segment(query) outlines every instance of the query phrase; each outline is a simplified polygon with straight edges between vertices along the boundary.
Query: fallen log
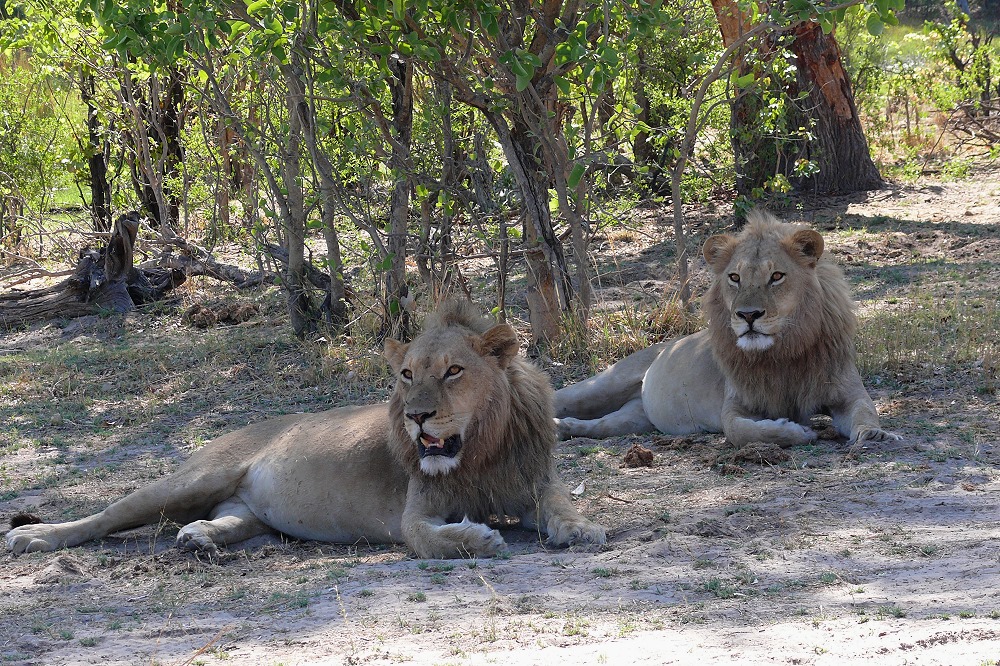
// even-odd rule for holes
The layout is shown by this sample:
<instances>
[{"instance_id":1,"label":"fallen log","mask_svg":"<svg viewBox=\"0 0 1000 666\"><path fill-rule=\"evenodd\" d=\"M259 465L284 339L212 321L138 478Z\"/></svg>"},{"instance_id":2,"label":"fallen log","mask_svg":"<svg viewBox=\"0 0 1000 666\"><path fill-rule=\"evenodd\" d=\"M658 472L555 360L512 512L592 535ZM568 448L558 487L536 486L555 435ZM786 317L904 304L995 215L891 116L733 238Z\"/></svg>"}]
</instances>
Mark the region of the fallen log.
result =
<instances>
[{"instance_id":1,"label":"fallen log","mask_svg":"<svg viewBox=\"0 0 1000 666\"><path fill-rule=\"evenodd\" d=\"M128 312L136 307L128 288L128 277L133 271L133 249L139 226L139 218L136 213L120 216L113 226L107 246L99 250L86 248L80 252L77 264L71 276L52 286L34 290L15 290L6 294L0 294L0 325L10 326L55 318L70 318L103 312Z\"/></svg>"},{"instance_id":2,"label":"fallen log","mask_svg":"<svg viewBox=\"0 0 1000 666\"><path fill-rule=\"evenodd\" d=\"M219 263L205 250L178 238L164 241L169 247L155 260L134 267L134 247L140 224L139 214L134 212L121 216L114 224L107 245L99 249L86 248L80 252L77 264L68 278L49 287L30 290L15 289L0 296L0 327L5 328L58 318L71 318L108 312L122 313L134 310L137 306L162 300L170 292L193 276L206 276L232 283L238 288L247 288L274 281L274 275L266 272L250 274L237 267Z\"/></svg>"}]
</instances>

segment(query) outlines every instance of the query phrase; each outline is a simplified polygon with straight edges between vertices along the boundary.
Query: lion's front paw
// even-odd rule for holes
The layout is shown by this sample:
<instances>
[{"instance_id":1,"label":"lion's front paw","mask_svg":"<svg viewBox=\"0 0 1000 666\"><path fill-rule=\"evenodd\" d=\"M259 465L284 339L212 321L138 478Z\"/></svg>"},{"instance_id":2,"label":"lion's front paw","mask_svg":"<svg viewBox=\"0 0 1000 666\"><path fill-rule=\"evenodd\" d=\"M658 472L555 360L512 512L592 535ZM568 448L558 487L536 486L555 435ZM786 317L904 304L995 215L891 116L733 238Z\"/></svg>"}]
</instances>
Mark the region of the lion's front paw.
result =
<instances>
[{"instance_id":1,"label":"lion's front paw","mask_svg":"<svg viewBox=\"0 0 1000 666\"><path fill-rule=\"evenodd\" d=\"M484 524L471 521L467 517L459 523L451 523L443 525L438 528L437 536L451 542L451 549L432 555L438 557L460 557L466 555L482 557L489 557L495 555L505 548L506 544L501 534L496 530Z\"/></svg>"},{"instance_id":2,"label":"lion's front paw","mask_svg":"<svg viewBox=\"0 0 1000 666\"><path fill-rule=\"evenodd\" d=\"M606 532L603 527L584 518L583 517L570 519L554 518L549 521L547 544L553 546L586 545L602 545L606 543Z\"/></svg>"},{"instance_id":3,"label":"lion's front paw","mask_svg":"<svg viewBox=\"0 0 1000 666\"><path fill-rule=\"evenodd\" d=\"M813 429L785 418L755 420L744 418L736 418L733 423L731 429L726 432L728 439L737 446L744 446L752 442L757 441L772 443L780 447L785 448L807 444L816 440L818 436Z\"/></svg>"},{"instance_id":4,"label":"lion's front paw","mask_svg":"<svg viewBox=\"0 0 1000 666\"><path fill-rule=\"evenodd\" d=\"M180 549L190 550L207 553L211 556L217 555L218 551L218 547L211 534L212 530L209 525L209 521L201 520L191 523L181 528L178 533L176 539L176 544Z\"/></svg>"},{"instance_id":5,"label":"lion's front paw","mask_svg":"<svg viewBox=\"0 0 1000 666\"><path fill-rule=\"evenodd\" d=\"M9 549L16 555L32 552L46 552L56 550L62 546L61 539L56 525L46 524L29 524L12 529L6 535L6 542Z\"/></svg>"},{"instance_id":6,"label":"lion's front paw","mask_svg":"<svg viewBox=\"0 0 1000 666\"><path fill-rule=\"evenodd\" d=\"M573 438L579 428L578 424L581 422L577 419L568 417L566 418L554 418L555 424L556 424L557 436L560 441L564 441Z\"/></svg>"},{"instance_id":7,"label":"lion's front paw","mask_svg":"<svg viewBox=\"0 0 1000 666\"><path fill-rule=\"evenodd\" d=\"M863 444L869 442L900 441L903 438L899 435L882 429L877 427L867 427L859 430L852 438L852 443L856 445Z\"/></svg>"}]
</instances>

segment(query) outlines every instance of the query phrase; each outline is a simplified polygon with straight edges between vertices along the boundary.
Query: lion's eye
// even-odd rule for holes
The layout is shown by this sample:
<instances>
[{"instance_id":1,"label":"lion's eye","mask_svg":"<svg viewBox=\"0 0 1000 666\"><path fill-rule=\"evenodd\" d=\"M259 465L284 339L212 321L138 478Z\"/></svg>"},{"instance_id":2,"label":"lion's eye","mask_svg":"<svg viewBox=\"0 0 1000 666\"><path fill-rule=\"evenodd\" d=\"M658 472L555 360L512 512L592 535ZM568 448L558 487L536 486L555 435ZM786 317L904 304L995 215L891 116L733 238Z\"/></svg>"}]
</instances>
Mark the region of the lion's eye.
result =
<instances>
[{"instance_id":1,"label":"lion's eye","mask_svg":"<svg viewBox=\"0 0 1000 666\"><path fill-rule=\"evenodd\" d=\"M405 370L402 370L401 375L405 380L412 380L412 374L411 370L407 369L403 369Z\"/></svg>"},{"instance_id":2,"label":"lion's eye","mask_svg":"<svg viewBox=\"0 0 1000 666\"><path fill-rule=\"evenodd\" d=\"M779 283L785 278L785 273L776 271L771 274L770 280L773 285Z\"/></svg>"},{"instance_id":3,"label":"lion's eye","mask_svg":"<svg viewBox=\"0 0 1000 666\"><path fill-rule=\"evenodd\" d=\"M448 369L445 374L445 378L455 377L461 374L463 370L462 366L455 365L451 365Z\"/></svg>"},{"instance_id":4,"label":"lion's eye","mask_svg":"<svg viewBox=\"0 0 1000 666\"><path fill-rule=\"evenodd\" d=\"M738 285L740 282L740 275L736 273L731 273L727 276L731 284Z\"/></svg>"}]
</instances>

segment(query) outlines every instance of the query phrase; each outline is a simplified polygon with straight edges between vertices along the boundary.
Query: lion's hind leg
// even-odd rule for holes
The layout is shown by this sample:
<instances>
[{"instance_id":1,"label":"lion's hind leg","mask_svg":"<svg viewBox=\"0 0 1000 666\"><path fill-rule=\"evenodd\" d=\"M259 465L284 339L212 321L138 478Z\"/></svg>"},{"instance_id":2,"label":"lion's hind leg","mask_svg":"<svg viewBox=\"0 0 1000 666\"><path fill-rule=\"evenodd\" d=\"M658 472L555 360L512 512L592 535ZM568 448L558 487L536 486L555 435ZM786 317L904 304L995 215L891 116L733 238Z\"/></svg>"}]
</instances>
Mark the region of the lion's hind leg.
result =
<instances>
[{"instance_id":1,"label":"lion's hind leg","mask_svg":"<svg viewBox=\"0 0 1000 666\"><path fill-rule=\"evenodd\" d=\"M618 410L627 403L640 396L645 373L664 347L666 343L658 343L634 353L612 365L600 373L581 382L564 387L555 392L555 414L557 418L571 418L585 420L595 419Z\"/></svg>"},{"instance_id":2,"label":"lion's hind leg","mask_svg":"<svg viewBox=\"0 0 1000 666\"><path fill-rule=\"evenodd\" d=\"M628 434L652 432L656 430L655 426L650 422L643 407L642 397L638 396L627 402L617 410L594 419L581 419L569 417L555 419L560 439L568 439L574 437L587 437L595 439L600 439Z\"/></svg>"},{"instance_id":3,"label":"lion's hind leg","mask_svg":"<svg viewBox=\"0 0 1000 666\"><path fill-rule=\"evenodd\" d=\"M164 519L184 523L210 514L213 508L233 495L245 470L244 466L202 465L193 457L177 471L141 488L110 505L100 512L79 520L55 524L29 524L10 530L5 537L9 549L15 554L50 551L71 547L117 532L159 522Z\"/></svg>"},{"instance_id":4,"label":"lion's hind leg","mask_svg":"<svg viewBox=\"0 0 1000 666\"><path fill-rule=\"evenodd\" d=\"M214 507L208 519L198 520L183 526L177 534L177 545L181 548L200 551L214 556L220 547L225 547L264 534L274 534L274 530L256 516L243 500L237 497L233 497Z\"/></svg>"}]
</instances>

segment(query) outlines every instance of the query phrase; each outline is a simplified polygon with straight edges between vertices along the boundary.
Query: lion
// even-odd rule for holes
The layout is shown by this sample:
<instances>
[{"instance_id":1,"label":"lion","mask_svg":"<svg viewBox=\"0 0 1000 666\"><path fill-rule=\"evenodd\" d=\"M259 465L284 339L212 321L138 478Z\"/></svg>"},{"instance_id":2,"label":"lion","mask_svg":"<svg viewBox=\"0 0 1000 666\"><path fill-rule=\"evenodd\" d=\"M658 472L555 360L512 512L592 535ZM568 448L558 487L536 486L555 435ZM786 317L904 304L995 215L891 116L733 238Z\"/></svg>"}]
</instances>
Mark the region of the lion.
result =
<instances>
[{"instance_id":1,"label":"lion","mask_svg":"<svg viewBox=\"0 0 1000 666\"><path fill-rule=\"evenodd\" d=\"M340 543L405 543L418 558L489 557L506 548L502 535L486 523L492 519L518 518L523 527L543 532L551 546L605 544L606 530L578 513L558 475L553 456L556 439L552 391L546 374L518 355L518 338L509 324L492 325L469 303L449 302L430 315L425 332L409 344L386 340L384 354L397 377L389 403L339 408L320 413L282 416L226 434L196 452L172 474L136 491L88 518L60 524L27 524L8 531L5 541L15 554L71 547L122 530L167 520L182 524L175 540L180 547L211 553L258 535L277 533L300 539Z\"/></svg>"},{"instance_id":2,"label":"lion","mask_svg":"<svg viewBox=\"0 0 1000 666\"><path fill-rule=\"evenodd\" d=\"M853 339L857 324L848 286L839 268L824 256L824 240L817 231L781 221L766 212L754 210L739 235L714 235L705 242L702 252L714 278L701 304L709 326L697 333L656 344L632 354L592 378L556 391L556 417L561 437L585 436L595 438L655 431L673 435L722 432L737 447L760 440L788 448L814 441L818 435L808 424L813 414L829 414L835 429L853 445L900 438L880 428L878 415L857 371Z\"/></svg>"}]
</instances>

